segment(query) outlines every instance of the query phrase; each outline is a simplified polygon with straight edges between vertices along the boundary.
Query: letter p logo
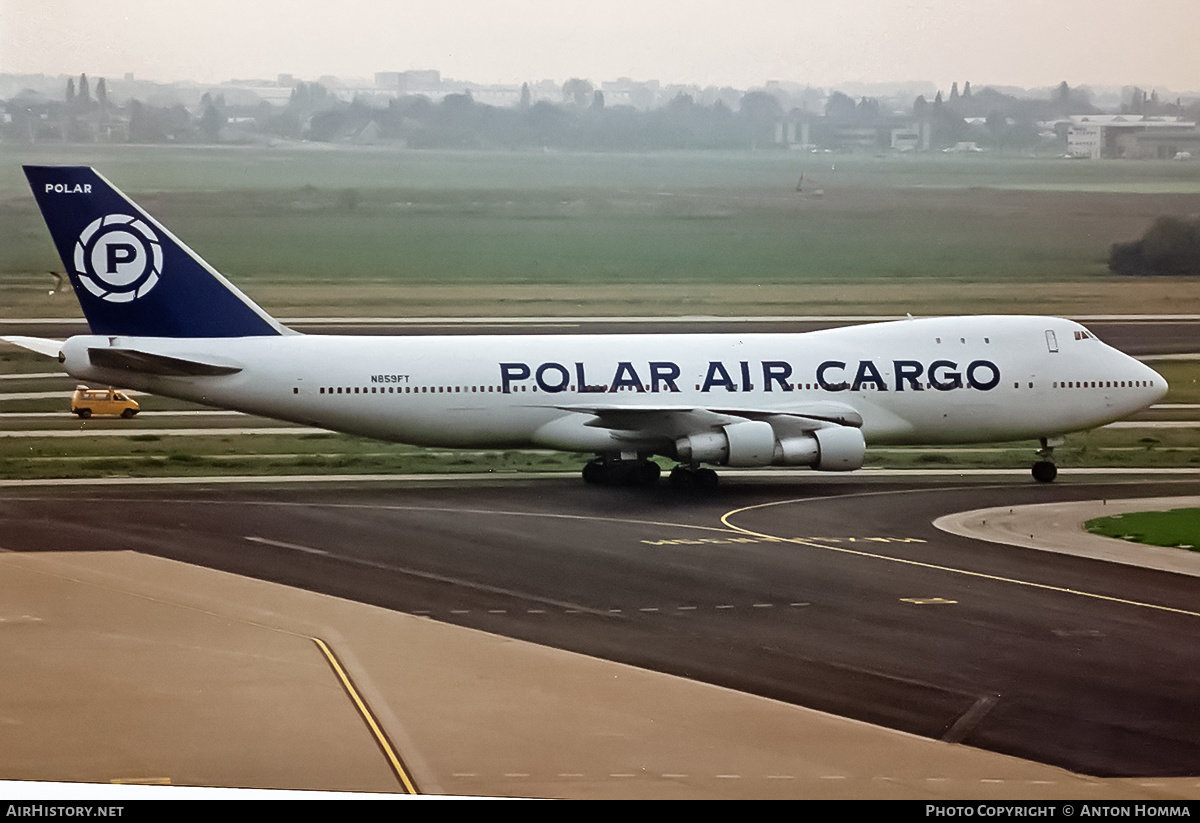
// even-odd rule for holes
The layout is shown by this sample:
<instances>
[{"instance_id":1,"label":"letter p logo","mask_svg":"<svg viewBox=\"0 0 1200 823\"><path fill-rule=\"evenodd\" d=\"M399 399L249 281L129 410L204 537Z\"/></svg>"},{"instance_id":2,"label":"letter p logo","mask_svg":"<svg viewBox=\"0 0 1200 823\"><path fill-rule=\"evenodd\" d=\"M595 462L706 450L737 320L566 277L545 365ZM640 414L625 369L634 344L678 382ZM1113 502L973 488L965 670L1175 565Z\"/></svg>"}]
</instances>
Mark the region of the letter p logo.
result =
<instances>
[{"instance_id":1,"label":"letter p logo","mask_svg":"<svg viewBox=\"0 0 1200 823\"><path fill-rule=\"evenodd\" d=\"M143 221L132 216L114 214L95 220L85 228L75 246L74 261L75 274L80 282L92 295L109 302L130 302L148 293L158 282L163 263L162 247L155 232Z\"/></svg>"},{"instance_id":2,"label":"letter p logo","mask_svg":"<svg viewBox=\"0 0 1200 823\"><path fill-rule=\"evenodd\" d=\"M117 274L121 265L133 262L136 258L137 251L131 243L109 242L104 247L107 253L107 263L106 274L111 275Z\"/></svg>"}]
</instances>

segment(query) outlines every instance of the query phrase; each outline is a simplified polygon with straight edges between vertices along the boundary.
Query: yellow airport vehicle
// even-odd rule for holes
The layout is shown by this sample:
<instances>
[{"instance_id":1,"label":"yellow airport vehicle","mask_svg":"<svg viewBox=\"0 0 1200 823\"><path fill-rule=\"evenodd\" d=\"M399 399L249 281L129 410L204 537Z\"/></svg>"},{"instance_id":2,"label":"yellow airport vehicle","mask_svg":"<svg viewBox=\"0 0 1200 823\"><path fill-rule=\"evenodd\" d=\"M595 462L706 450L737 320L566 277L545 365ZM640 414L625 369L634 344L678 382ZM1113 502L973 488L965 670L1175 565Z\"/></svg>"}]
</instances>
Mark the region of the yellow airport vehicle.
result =
<instances>
[{"instance_id":1,"label":"yellow airport vehicle","mask_svg":"<svg viewBox=\"0 0 1200 823\"><path fill-rule=\"evenodd\" d=\"M139 412L140 408L137 402L124 393L111 388L93 389L83 385L78 385L73 394L71 404L71 412L82 418L87 418L93 415L115 415L125 418L131 418Z\"/></svg>"}]
</instances>

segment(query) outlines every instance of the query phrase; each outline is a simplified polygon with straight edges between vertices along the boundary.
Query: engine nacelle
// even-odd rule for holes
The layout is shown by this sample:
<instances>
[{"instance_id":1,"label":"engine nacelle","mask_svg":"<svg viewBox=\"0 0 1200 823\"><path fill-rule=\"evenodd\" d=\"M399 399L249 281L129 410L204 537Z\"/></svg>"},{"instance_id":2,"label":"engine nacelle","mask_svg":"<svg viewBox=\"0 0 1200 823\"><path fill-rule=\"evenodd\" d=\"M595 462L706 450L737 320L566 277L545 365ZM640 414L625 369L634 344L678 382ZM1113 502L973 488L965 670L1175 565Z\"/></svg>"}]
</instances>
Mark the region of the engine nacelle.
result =
<instances>
[{"instance_id":1,"label":"engine nacelle","mask_svg":"<svg viewBox=\"0 0 1200 823\"><path fill-rule=\"evenodd\" d=\"M819 450L818 458L813 468L823 471L851 471L861 468L864 462L866 445L861 429L842 426L818 429L812 432L813 438L817 441Z\"/></svg>"},{"instance_id":2,"label":"engine nacelle","mask_svg":"<svg viewBox=\"0 0 1200 823\"><path fill-rule=\"evenodd\" d=\"M681 463L705 463L743 467L771 465L777 442L770 424L764 421L745 421L724 426L721 430L700 433L679 438L676 442L676 456Z\"/></svg>"},{"instance_id":3,"label":"engine nacelle","mask_svg":"<svg viewBox=\"0 0 1200 823\"><path fill-rule=\"evenodd\" d=\"M765 421L746 421L728 425L719 430L689 435L676 440L676 457L681 463L725 465L739 467L778 465L795 466L808 466L825 471L848 471L862 468L866 446L861 429L843 426L823 428L797 436L777 439L770 424Z\"/></svg>"}]
</instances>

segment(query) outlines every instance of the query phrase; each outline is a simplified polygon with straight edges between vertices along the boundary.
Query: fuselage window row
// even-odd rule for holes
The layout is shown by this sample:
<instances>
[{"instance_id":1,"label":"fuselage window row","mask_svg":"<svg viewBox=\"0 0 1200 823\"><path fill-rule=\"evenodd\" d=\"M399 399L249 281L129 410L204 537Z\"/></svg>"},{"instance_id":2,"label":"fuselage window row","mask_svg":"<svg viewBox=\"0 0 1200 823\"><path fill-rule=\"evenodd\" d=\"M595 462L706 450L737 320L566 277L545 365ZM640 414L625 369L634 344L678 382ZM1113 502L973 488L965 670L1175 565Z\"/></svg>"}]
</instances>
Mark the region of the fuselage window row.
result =
<instances>
[{"instance_id":1,"label":"fuselage window row","mask_svg":"<svg viewBox=\"0 0 1200 823\"><path fill-rule=\"evenodd\" d=\"M475 386L466 387L459 386L449 387L440 386L402 387L319 387L319 394L358 394L461 393L467 391L474 393L494 393L502 391L499 386ZM1054 381L1053 388L1141 388L1154 387L1154 381ZM810 383L798 384L787 384L787 390L819 390L823 388L820 384ZM528 387L514 387L510 388L510 392L527 391ZM634 387L618 387L618 390L638 390ZM932 383L925 383L925 389L933 389ZM878 390L879 387L873 384L864 384L864 390L869 385ZM299 394L299 387L293 387L293 394ZM651 387L647 386L641 390L649 392ZM575 391L575 386L569 386L568 391ZM589 387L588 391L595 392L597 388ZM1019 388L1019 383L1014 383L1014 388ZM701 387L698 383L695 389L699 391ZM1030 382L1028 387L1033 388L1034 384ZM532 390L537 391L536 385Z\"/></svg>"},{"instance_id":2,"label":"fuselage window row","mask_svg":"<svg viewBox=\"0 0 1200 823\"><path fill-rule=\"evenodd\" d=\"M468 391L474 393L492 393L500 391L499 387L494 386L446 387L435 387L424 386L416 387L319 387L318 394L393 394L426 393L459 393ZM298 388L294 388L293 392L298 394Z\"/></svg>"},{"instance_id":3,"label":"fuselage window row","mask_svg":"<svg viewBox=\"0 0 1200 823\"><path fill-rule=\"evenodd\" d=\"M1064 381L1053 383L1054 388L1141 388L1154 387L1154 381Z\"/></svg>"}]
</instances>

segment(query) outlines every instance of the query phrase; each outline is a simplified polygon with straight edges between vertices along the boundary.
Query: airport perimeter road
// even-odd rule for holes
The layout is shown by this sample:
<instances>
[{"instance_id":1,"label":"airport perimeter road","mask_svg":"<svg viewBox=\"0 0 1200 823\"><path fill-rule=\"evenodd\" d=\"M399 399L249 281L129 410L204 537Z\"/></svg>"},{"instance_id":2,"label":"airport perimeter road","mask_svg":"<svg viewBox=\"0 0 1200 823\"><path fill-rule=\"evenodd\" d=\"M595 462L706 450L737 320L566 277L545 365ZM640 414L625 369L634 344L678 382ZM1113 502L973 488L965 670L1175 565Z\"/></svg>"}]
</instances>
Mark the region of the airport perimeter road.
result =
<instances>
[{"instance_id":1,"label":"airport perimeter road","mask_svg":"<svg viewBox=\"0 0 1200 823\"><path fill-rule=\"evenodd\" d=\"M665 487L649 491L587 487L575 479L396 481L373 483L26 489L0 493L3 547L12 551L129 550L260 579L720 686L939 740L950 741L1098 776L1200 776L1199 646L1200 604L1193 577L978 541L936 530L931 521L951 512L1025 503L1200 494L1200 480L1111 480L1067 472L1049 488L1013 478L895 480L791 474L766 478L730 472L714 494L687 494Z\"/></svg>"}]
</instances>

